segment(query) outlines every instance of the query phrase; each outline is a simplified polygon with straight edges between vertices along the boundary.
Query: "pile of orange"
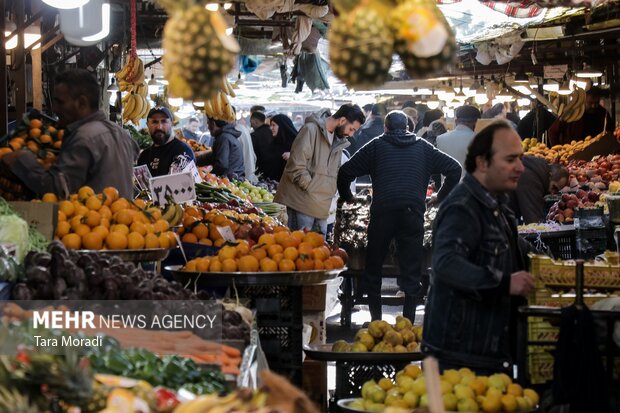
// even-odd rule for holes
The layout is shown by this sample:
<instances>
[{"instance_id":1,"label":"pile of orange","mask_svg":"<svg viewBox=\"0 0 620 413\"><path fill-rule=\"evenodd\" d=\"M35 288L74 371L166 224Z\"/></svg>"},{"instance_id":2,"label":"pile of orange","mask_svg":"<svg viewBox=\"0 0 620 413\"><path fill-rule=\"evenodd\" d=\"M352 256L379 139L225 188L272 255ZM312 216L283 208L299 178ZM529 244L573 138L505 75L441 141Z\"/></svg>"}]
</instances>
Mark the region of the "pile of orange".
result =
<instances>
[{"instance_id":1,"label":"pile of orange","mask_svg":"<svg viewBox=\"0 0 620 413\"><path fill-rule=\"evenodd\" d=\"M37 156L38 162L46 167L51 166L56 160L57 154L61 147L64 130L58 130L52 125L45 124L42 120L34 118L32 119L25 118L23 123L8 140L8 146L0 148L0 158L8 153L24 149L29 150Z\"/></svg>"},{"instance_id":2,"label":"pile of orange","mask_svg":"<svg viewBox=\"0 0 620 413\"><path fill-rule=\"evenodd\" d=\"M229 227L238 239L249 239L247 230L244 236L238 231L242 225L260 225L267 231L272 231L276 223L271 217L260 217L255 214L242 214L232 210L222 210L214 209L207 211L201 208L192 206L185 207L182 223L182 227L177 232L181 238L182 242L193 243L198 243L211 246L221 247L225 241L216 227Z\"/></svg>"},{"instance_id":3,"label":"pile of orange","mask_svg":"<svg viewBox=\"0 0 620 413\"><path fill-rule=\"evenodd\" d=\"M325 243L321 233L297 231L291 232L286 227L277 227L274 233L266 233L261 236L256 244L252 246L248 241L242 240L235 245L226 244L218 252L216 256L196 258L188 262L183 269L190 272L281 272L340 269L344 267L345 262L341 255L336 255Z\"/></svg>"},{"instance_id":4,"label":"pile of orange","mask_svg":"<svg viewBox=\"0 0 620 413\"><path fill-rule=\"evenodd\" d=\"M79 189L78 193L70 196L68 200L58 200L56 195L50 193L43 195L42 202L59 202L58 221L55 235L68 249L102 250L100 249L119 250L128 249L132 250L162 248L170 248L176 246L176 238L173 232L169 230L169 222L161 218L161 210L156 207L148 208L145 202L139 199L132 201L120 197L118 191L112 187L105 188L101 194L96 194L92 188L85 186Z\"/></svg>"}]
</instances>

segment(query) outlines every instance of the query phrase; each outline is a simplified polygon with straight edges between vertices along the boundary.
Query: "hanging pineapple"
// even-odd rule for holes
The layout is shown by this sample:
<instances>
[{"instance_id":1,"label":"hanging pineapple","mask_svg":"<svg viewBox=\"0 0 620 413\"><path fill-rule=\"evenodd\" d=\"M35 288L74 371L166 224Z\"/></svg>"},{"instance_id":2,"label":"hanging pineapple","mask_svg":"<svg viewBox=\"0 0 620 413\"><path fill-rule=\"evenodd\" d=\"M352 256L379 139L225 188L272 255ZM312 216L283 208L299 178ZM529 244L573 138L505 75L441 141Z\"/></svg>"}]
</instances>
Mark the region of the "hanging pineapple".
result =
<instances>
[{"instance_id":1,"label":"hanging pineapple","mask_svg":"<svg viewBox=\"0 0 620 413\"><path fill-rule=\"evenodd\" d=\"M394 40L388 25L379 12L375 9L361 5L349 12L341 14L338 18L332 21L329 34L329 55L331 68L335 75L349 87L360 87L381 85L387 80L388 72L392 62L392 57Z\"/></svg>"},{"instance_id":2,"label":"hanging pineapple","mask_svg":"<svg viewBox=\"0 0 620 413\"><path fill-rule=\"evenodd\" d=\"M395 50L400 56L409 74L415 77L422 77L433 74L441 70L455 60L456 44L454 33L436 4L436 0L403 0L399 6L392 10L390 22L395 36Z\"/></svg>"},{"instance_id":3,"label":"hanging pineapple","mask_svg":"<svg viewBox=\"0 0 620 413\"><path fill-rule=\"evenodd\" d=\"M227 75L232 69L235 63L235 57L240 52L240 48L236 40L226 33L227 27L226 23L218 11L208 11L203 5L195 4L187 7L183 4L196 2L186 0L177 3L164 0L159 0L161 5L165 7L170 16L164 28L163 42L164 54L163 61L165 78L170 82L168 88L171 96L198 100L207 99L217 93L223 76Z\"/></svg>"}]
</instances>

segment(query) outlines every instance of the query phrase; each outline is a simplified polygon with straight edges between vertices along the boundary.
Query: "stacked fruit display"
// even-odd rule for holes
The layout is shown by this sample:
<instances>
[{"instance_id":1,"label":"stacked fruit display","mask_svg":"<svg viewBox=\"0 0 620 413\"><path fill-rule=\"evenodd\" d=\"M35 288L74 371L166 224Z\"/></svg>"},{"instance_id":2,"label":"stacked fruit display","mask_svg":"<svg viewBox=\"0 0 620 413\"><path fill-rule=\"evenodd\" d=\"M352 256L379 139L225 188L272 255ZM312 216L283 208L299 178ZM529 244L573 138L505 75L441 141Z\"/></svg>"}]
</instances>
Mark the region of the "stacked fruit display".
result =
<instances>
[{"instance_id":1,"label":"stacked fruit display","mask_svg":"<svg viewBox=\"0 0 620 413\"><path fill-rule=\"evenodd\" d=\"M607 189L610 182L620 179L620 155L609 155L605 156L599 156L588 162L581 160L573 160L568 163L567 168L570 174L569 187L588 185L590 189L603 190Z\"/></svg>"},{"instance_id":2,"label":"stacked fruit display","mask_svg":"<svg viewBox=\"0 0 620 413\"><path fill-rule=\"evenodd\" d=\"M147 208L146 203L139 199L132 201L119 197L118 191L111 187L105 188L101 194L96 194L91 187L83 186L77 193L70 196L68 200L58 201L54 194L44 194L43 202L58 202L59 208L56 238L61 240L68 249L102 250L100 249L118 250L128 249L132 250L162 248L170 248L176 245L176 239L174 233L169 230L169 222L162 218L161 210L155 207Z\"/></svg>"},{"instance_id":3,"label":"stacked fruit display","mask_svg":"<svg viewBox=\"0 0 620 413\"><path fill-rule=\"evenodd\" d=\"M200 143L193 139L187 139L183 138L179 138L188 145L192 149L194 153L203 152L207 151L208 149L206 146Z\"/></svg>"},{"instance_id":4,"label":"stacked fruit display","mask_svg":"<svg viewBox=\"0 0 620 413\"><path fill-rule=\"evenodd\" d=\"M254 185L246 180L244 181L232 181L236 186L241 189L241 191L249 196L251 202L256 203L266 202L268 203L273 202L274 195L270 193L268 189L259 187Z\"/></svg>"},{"instance_id":5,"label":"stacked fruit display","mask_svg":"<svg viewBox=\"0 0 620 413\"><path fill-rule=\"evenodd\" d=\"M53 122L48 121L44 118L40 118L33 115L24 114L22 121L18 127L7 137L7 146L0 148L0 158L5 154L23 149L29 150L37 156L38 162L46 167L48 167L55 162L57 154L62 145L62 139L64 135L64 130L58 130Z\"/></svg>"},{"instance_id":6,"label":"stacked fruit display","mask_svg":"<svg viewBox=\"0 0 620 413\"><path fill-rule=\"evenodd\" d=\"M571 224L574 222L575 209L593 208L598 206L602 206L606 203L599 201L601 194L593 191L588 192L580 189L575 194L563 194L560 200L551 206L546 219L560 223Z\"/></svg>"},{"instance_id":7,"label":"stacked fruit display","mask_svg":"<svg viewBox=\"0 0 620 413\"><path fill-rule=\"evenodd\" d=\"M570 144L556 145L550 148L545 143L538 143L534 146L531 146L533 137L530 139L529 148L525 153L525 155L530 155L546 159L548 163L559 162L564 164L568 163L570 157L576 153L580 152L593 143L598 141L606 134L602 133L594 137L587 137L581 141L572 140Z\"/></svg>"},{"instance_id":8,"label":"stacked fruit display","mask_svg":"<svg viewBox=\"0 0 620 413\"><path fill-rule=\"evenodd\" d=\"M412 352L419 351L419 344L422 339L422 326L413 326L412 322L407 318L400 315L396 317L396 323L392 326L383 320L376 320L371 322L367 329L361 329L356 333L354 343L350 344L343 340L336 341L332 347L332 351L337 352Z\"/></svg>"},{"instance_id":9,"label":"stacked fruit display","mask_svg":"<svg viewBox=\"0 0 620 413\"><path fill-rule=\"evenodd\" d=\"M163 61L165 78L169 81L168 89L171 96L180 98L205 101L216 95L221 89L222 78L234 68L235 58L240 49L239 45L235 39L227 33L227 23L218 11L209 11L199 2L193 0L177 2L163 0L159 0L160 5L165 8L169 16L164 28L163 39L164 56ZM221 106L223 114L230 116L229 108ZM225 102L218 101L218 105Z\"/></svg>"},{"instance_id":10,"label":"stacked fruit display","mask_svg":"<svg viewBox=\"0 0 620 413\"><path fill-rule=\"evenodd\" d=\"M505 374L495 374L488 376L476 376L469 368L463 368L459 370L445 370L440 377L440 385L445 411L501 413L502 412L522 412L529 411L538 405L539 397L535 390L529 389L523 389L519 384L513 383L511 378ZM352 409L373 412L382 412L388 408L395 408L394 412L408 412L417 407L428 408L429 404L427 392L426 380L420 368L414 364L410 364L396 374L395 380L383 378L377 382L373 380L366 382L362 387L361 398L355 400L347 406Z\"/></svg>"},{"instance_id":11,"label":"stacked fruit display","mask_svg":"<svg viewBox=\"0 0 620 413\"><path fill-rule=\"evenodd\" d=\"M123 122L127 123L130 121L137 125L141 119L145 118L150 109L150 105L147 99L148 87L145 81L144 72L144 63L140 58L133 54L131 54L128 59L126 64L116 75L121 92L128 92L122 99L123 106L122 111Z\"/></svg>"},{"instance_id":12,"label":"stacked fruit display","mask_svg":"<svg viewBox=\"0 0 620 413\"><path fill-rule=\"evenodd\" d=\"M386 82L394 51L399 54L409 74L413 77L421 77L437 72L453 61L456 50L456 46L454 34L435 2L424 0L406 0L397 2L392 0L364 0L359 2L339 1L334 4L340 15L330 24L330 64L335 74L349 87L357 87L379 85Z\"/></svg>"},{"instance_id":13,"label":"stacked fruit display","mask_svg":"<svg viewBox=\"0 0 620 413\"><path fill-rule=\"evenodd\" d=\"M274 233L264 233L259 237L257 242L243 240L225 245L219 250L217 256L202 257L189 261L182 270L191 272L283 272L339 269L345 266L346 253L341 249L332 250L325 243L321 233L297 231L291 232L285 227L278 227Z\"/></svg>"}]
</instances>

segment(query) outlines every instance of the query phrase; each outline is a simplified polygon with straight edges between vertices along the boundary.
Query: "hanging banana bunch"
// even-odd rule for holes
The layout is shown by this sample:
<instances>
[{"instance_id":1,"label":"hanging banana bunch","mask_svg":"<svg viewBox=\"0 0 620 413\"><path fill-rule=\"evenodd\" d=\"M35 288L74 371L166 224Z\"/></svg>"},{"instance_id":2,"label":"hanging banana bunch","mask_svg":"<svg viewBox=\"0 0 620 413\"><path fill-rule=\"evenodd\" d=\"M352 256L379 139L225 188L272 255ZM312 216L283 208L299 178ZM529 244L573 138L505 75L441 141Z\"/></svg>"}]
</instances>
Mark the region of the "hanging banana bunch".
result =
<instances>
[{"instance_id":1,"label":"hanging banana bunch","mask_svg":"<svg viewBox=\"0 0 620 413\"><path fill-rule=\"evenodd\" d=\"M236 96L232 86L225 77L223 77L220 84L220 88L217 93L208 100L205 101L204 112L210 118L232 122L236 119L233 108L229 101L228 96L232 97Z\"/></svg>"},{"instance_id":2,"label":"hanging banana bunch","mask_svg":"<svg viewBox=\"0 0 620 413\"><path fill-rule=\"evenodd\" d=\"M145 81L144 64L140 58L132 54L129 58L126 64L116 75L118 81L119 89L123 92L130 92L122 98L123 105L122 116L123 122L126 123L130 121L137 125L140 119L145 118L150 109L150 105L147 100L148 86Z\"/></svg>"}]
</instances>

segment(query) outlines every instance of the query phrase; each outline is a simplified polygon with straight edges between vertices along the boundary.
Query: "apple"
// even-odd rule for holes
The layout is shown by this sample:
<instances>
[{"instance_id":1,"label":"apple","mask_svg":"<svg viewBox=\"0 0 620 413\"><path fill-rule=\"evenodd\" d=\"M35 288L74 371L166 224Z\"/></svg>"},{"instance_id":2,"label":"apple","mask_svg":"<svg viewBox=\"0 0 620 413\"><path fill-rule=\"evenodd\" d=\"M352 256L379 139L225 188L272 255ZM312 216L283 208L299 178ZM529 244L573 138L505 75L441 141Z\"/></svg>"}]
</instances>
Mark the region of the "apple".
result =
<instances>
[{"instance_id":1,"label":"apple","mask_svg":"<svg viewBox=\"0 0 620 413\"><path fill-rule=\"evenodd\" d=\"M566 203L566 208L573 209L577 207L578 205L578 201L572 199Z\"/></svg>"},{"instance_id":2,"label":"apple","mask_svg":"<svg viewBox=\"0 0 620 413\"><path fill-rule=\"evenodd\" d=\"M588 200L591 202L596 202L599 200L600 196L600 194L592 191L588 193Z\"/></svg>"},{"instance_id":3,"label":"apple","mask_svg":"<svg viewBox=\"0 0 620 413\"><path fill-rule=\"evenodd\" d=\"M570 198L570 194L565 194L567 193L563 194L562 193L561 200L564 202L568 202Z\"/></svg>"},{"instance_id":4,"label":"apple","mask_svg":"<svg viewBox=\"0 0 620 413\"><path fill-rule=\"evenodd\" d=\"M563 211L563 212L565 219L565 220L572 219L573 219L574 215L574 210L570 208L568 208Z\"/></svg>"},{"instance_id":5,"label":"apple","mask_svg":"<svg viewBox=\"0 0 620 413\"><path fill-rule=\"evenodd\" d=\"M558 209L562 210L566 208L567 202L561 201L560 201L557 203Z\"/></svg>"}]
</instances>

